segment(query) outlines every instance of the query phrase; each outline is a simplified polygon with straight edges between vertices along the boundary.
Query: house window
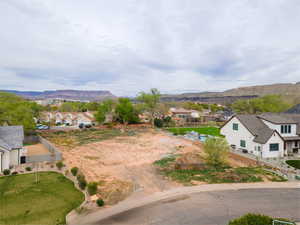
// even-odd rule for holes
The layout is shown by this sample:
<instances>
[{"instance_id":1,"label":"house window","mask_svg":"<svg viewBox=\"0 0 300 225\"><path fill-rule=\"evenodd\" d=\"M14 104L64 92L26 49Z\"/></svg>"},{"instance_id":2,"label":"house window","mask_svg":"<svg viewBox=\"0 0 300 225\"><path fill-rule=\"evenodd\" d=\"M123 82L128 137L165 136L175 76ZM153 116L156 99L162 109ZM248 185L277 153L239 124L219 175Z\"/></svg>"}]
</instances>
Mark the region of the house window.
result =
<instances>
[{"instance_id":1,"label":"house window","mask_svg":"<svg viewBox=\"0 0 300 225\"><path fill-rule=\"evenodd\" d=\"M245 148L246 146L246 141L245 140L241 140L240 142L240 146Z\"/></svg>"},{"instance_id":2,"label":"house window","mask_svg":"<svg viewBox=\"0 0 300 225\"><path fill-rule=\"evenodd\" d=\"M261 146L257 146L257 151L261 152L259 151L261 151Z\"/></svg>"},{"instance_id":3,"label":"house window","mask_svg":"<svg viewBox=\"0 0 300 225\"><path fill-rule=\"evenodd\" d=\"M277 143L272 143L274 144L270 144L270 151L279 151L279 144Z\"/></svg>"},{"instance_id":4,"label":"house window","mask_svg":"<svg viewBox=\"0 0 300 225\"><path fill-rule=\"evenodd\" d=\"M291 132L291 125L281 125L281 133L284 134L290 134Z\"/></svg>"},{"instance_id":5,"label":"house window","mask_svg":"<svg viewBox=\"0 0 300 225\"><path fill-rule=\"evenodd\" d=\"M298 141L295 141L295 147L298 147Z\"/></svg>"},{"instance_id":6,"label":"house window","mask_svg":"<svg viewBox=\"0 0 300 225\"><path fill-rule=\"evenodd\" d=\"M233 130L236 130L237 132L238 128L238 124L237 123L233 123Z\"/></svg>"}]
</instances>

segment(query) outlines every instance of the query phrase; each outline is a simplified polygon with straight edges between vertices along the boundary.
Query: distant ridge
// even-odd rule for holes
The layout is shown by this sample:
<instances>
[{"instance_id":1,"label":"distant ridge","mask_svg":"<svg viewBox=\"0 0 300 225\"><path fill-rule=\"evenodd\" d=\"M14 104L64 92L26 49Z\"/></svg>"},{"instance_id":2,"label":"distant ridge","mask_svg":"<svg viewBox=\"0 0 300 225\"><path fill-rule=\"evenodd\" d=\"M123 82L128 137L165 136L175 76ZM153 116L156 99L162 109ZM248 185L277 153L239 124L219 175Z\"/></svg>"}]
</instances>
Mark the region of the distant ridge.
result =
<instances>
[{"instance_id":1,"label":"distant ridge","mask_svg":"<svg viewBox=\"0 0 300 225\"><path fill-rule=\"evenodd\" d=\"M24 98L33 100L36 99L52 99L59 98L67 100L71 100L92 101L97 101L110 98L117 98L110 91L106 91L102 90L98 91L73 90L66 90L46 91L39 92L33 91L26 91L6 90L2 90L0 91L6 92L13 93Z\"/></svg>"},{"instance_id":2,"label":"distant ridge","mask_svg":"<svg viewBox=\"0 0 300 225\"><path fill-rule=\"evenodd\" d=\"M163 95L162 98L163 101L193 101L208 102L212 102L224 104L231 103L237 100L242 99L249 99L258 97L266 95L275 94L285 96L287 96L291 98L295 98L300 97L300 82L295 83L284 83L265 85L258 85L254 86L242 87L232 89L221 92L208 92L190 93L186 93L174 95Z\"/></svg>"}]
</instances>

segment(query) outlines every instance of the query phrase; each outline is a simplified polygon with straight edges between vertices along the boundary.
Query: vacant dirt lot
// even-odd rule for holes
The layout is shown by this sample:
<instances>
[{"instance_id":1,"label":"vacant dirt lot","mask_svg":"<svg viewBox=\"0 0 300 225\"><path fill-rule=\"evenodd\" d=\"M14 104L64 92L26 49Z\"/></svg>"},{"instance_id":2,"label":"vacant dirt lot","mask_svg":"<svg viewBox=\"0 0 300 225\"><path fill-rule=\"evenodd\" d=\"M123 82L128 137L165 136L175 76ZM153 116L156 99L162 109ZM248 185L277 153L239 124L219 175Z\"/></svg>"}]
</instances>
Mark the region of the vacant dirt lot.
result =
<instances>
[{"instance_id":1,"label":"vacant dirt lot","mask_svg":"<svg viewBox=\"0 0 300 225\"><path fill-rule=\"evenodd\" d=\"M58 146L63 154L64 162L69 168L78 167L85 176L88 182L94 181L100 184L98 187L103 198L108 202L112 204L124 199L134 192L134 196L145 195L170 189L182 185L162 176L159 173L153 165L153 162L169 155L186 153L191 152L203 153L201 144L178 137L169 135L164 132L159 132L155 130L146 128L147 129L121 131L119 130L101 130L52 134L48 134L48 139ZM241 162L230 159L230 163L234 166L243 166Z\"/></svg>"},{"instance_id":2,"label":"vacant dirt lot","mask_svg":"<svg viewBox=\"0 0 300 225\"><path fill-rule=\"evenodd\" d=\"M62 151L64 160L69 168L76 166L84 173L88 181L98 181L110 182L115 180L128 182L133 185L133 190L141 190L145 193L151 193L164 190L178 185L159 176L152 165L153 162L168 154L183 153L193 151L201 151L201 147L188 140L167 135L167 134L149 129L137 133L133 136L121 136L110 139L87 144L70 149L60 146Z\"/></svg>"}]
</instances>

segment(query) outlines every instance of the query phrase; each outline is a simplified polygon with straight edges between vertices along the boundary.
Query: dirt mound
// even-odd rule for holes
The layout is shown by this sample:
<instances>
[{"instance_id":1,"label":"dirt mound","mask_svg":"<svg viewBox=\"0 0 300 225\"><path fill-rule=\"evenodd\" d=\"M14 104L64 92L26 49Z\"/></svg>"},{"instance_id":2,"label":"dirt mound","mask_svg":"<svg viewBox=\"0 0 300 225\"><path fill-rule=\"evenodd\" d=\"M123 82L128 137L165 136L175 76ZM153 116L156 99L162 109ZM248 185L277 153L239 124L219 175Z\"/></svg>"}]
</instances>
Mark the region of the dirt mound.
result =
<instances>
[{"instance_id":1,"label":"dirt mound","mask_svg":"<svg viewBox=\"0 0 300 225\"><path fill-rule=\"evenodd\" d=\"M176 160L174 164L175 169L193 170L206 168L205 167L205 164L202 157L201 156L198 152L190 152L183 154L179 157Z\"/></svg>"}]
</instances>

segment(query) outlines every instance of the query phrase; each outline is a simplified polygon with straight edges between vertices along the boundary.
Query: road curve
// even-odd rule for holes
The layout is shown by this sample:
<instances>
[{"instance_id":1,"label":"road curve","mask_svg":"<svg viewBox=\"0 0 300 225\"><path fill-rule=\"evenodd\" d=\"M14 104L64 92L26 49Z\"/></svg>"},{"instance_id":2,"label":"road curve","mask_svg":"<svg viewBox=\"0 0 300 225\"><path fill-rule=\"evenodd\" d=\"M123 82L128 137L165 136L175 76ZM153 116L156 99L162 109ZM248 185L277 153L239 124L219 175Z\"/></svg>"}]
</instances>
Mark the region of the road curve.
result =
<instances>
[{"instance_id":1,"label":"road curve","mask_svg":"<svg viewBox=\"0 0 300 225\"><path fill-rule=\"evenodd\" d=\"M143 199L124 201L115 206L86 215L73 218L67 224L87 224L120 225L144 225L148 224L155 225L179 225L183 224L188 225L225 225L231 219L248 212L255 212L264 213L273 216L287 217L296 220L300 220L300 187L299 183L287 182L289 183L263 183L241 184L225 184L203 185L199 186L178 188L166 192L158 193Z\"/></svg>"}]
</instances>

